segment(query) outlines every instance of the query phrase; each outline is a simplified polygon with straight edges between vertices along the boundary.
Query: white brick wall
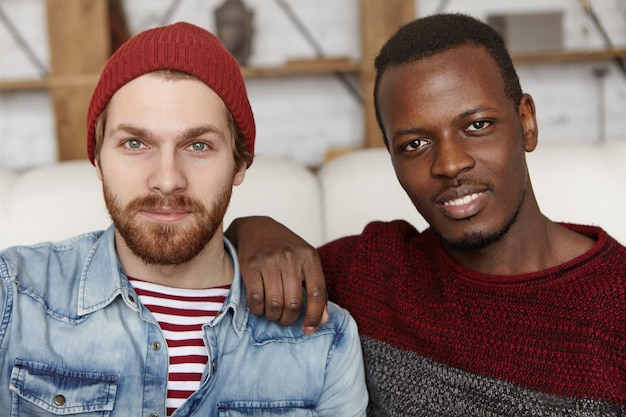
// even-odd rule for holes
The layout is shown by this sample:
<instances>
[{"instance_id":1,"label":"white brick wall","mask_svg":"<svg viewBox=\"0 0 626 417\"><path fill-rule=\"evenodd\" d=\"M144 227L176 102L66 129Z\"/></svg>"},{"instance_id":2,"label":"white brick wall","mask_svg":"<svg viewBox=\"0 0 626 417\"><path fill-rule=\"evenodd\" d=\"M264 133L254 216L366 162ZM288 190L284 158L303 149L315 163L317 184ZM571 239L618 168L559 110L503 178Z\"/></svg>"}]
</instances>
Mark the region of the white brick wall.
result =
<instances>
[{"instance_id":1,"label":"white brick wall","mask_svg":"<svg viewBox=\"0 0 626 417\"><path fill-rule=\"evenodd\" d=\"M626 75L610 60L539 64L516 64L523 90L533 96L537 107L540 137L540 141L566 141L626 140ZM490 13L523 13L549 11L559 11L563 13L563 33L564 49L571 50L599 49L604 47L603 40L590 19L585 13L581 1L569 0L527 0L523 2L488 0L419 0L419 15L433 14L442 3L446 5L445 12L464 12L485 20ZM626 0L593 0L591 4L616 47L626 47ZM594 76L594 68L608 68L605 79L600 80Z\"/></svg>"},{"instance_id":2,"label":"white brick wall","mask_svg":"<svg viewBox=\"0 0 626 417\"><path fill-rule=\"evenodd\" d=\"M359 104L332 75L283 78L261 78L247 80L250 99L255 112L258 130L257 149L259 154L281 155L311 165L317 165L331 148L360 145L363 135L362 116ZM605 95L605 127L607 141L626 139L626 77L609 61L562 64L517 65L524 90L535 97L539 115L541 141L593 141L599 138L599 87L603 88ZM53 117L49 101L45 92L4 93L0 94L0 167L23 167L53 162L56 157ZM446 4L445 11L463 11L484 19L490 13L558 10L564 12L564 37L567 50L602 46L602 40L583 12L579 0L529 0L522 2L491 0L416 0L420 15L432 14L442 4ZM306 25L328 56L347 56L357 60L360 56L358 0L287 0L295 12ZM314 57L314 51L273 0L246 0L254 12L256 31L250 63L254 65L279 65L289 59ZM40 59L47 63L48 57L43 0L0 0L0 6L12 19ZM37 70L18 48L4 27L0 24L0 80L37 77ZM131 31L136 32L159 24L172 0L125 0ZM616 45L626 46L626 0L597 0L592 3ZM210 29L214 29L213 10L222 0L184 0L168 22L185 20ZM593 75L593 67L606 66L610 69L602 85Z\"/></svg>"}]
</instances>

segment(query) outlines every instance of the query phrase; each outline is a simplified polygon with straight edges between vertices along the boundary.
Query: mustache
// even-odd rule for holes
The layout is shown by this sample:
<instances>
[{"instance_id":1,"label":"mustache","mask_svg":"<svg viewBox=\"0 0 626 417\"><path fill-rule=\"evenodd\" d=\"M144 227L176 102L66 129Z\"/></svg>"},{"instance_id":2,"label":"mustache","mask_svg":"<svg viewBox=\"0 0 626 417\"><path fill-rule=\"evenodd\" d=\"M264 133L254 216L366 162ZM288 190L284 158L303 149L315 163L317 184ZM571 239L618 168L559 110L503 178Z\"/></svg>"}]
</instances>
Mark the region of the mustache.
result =
<instances>
[{"instance_id":1,"label":"mustache","mask_svg":"<svg viewBox=\"0 0 626 417\"><path fill-rule=\"evenodd\" d=\"M164 196L155 194L136 198L126 205L124 212L136 212L146 210L156 209L165 207L178 210L183 210L193 212L201 212L205 210L203 205L198 201L186 195L172 195Z\"/></svg>"},{"instance_id":2,"label":"mustache","mask_svg":"<svg viewBox=\"0 0 626 417\"><path fill-rule=\"evenodd\" d=\"M483 181L477 181L470 179L462 177L458 177L449 180L444 184L440 187L439 194L443 194L444 192L464 186L469 187L482 187L493 191L493 184L491 180Z\"/></svg>"}]
</instances>

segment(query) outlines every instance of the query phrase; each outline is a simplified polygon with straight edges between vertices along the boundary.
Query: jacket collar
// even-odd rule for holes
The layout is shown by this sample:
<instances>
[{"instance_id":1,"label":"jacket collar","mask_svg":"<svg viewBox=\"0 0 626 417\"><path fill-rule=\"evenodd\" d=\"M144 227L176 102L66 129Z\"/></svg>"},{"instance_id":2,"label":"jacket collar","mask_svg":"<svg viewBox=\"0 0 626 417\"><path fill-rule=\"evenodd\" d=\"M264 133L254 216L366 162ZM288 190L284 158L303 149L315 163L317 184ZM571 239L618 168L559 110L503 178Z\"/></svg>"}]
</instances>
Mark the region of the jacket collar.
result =
<instances>
[{"instance_id":1,"label":"jacket collar","mask_svg":"<svg viewBox=\"0 0 626 417\"><path fill-rule=\"evenodd\" d=\"M95 243L89 253L81 274L80 286L77 310L79 315L85 315L106 307L117 297L121 295L124 301L132 308L137 309L136 301L137 297L129 283L120 263L115 248L115 226L110 226ZM233 263L233 279L229 294L220 312L210 325L215 326L226 316L228 312L232 310L232 323L237 334L241 337L247 323L249 311L244 285L242 281L236 250L229 240L224 237L224 246Z\"/></svg>"},{"instance_id":2,"label":"jacket collar","mask_svg":"<svg viewBox=\"0 0 626 417\"><path fill-rule=\"evenodd\" d=\"M128 283L124 275L115 250L115 230L114 226L110 226L100 237L92 247L85 262L81 275L78 303L78 315L84 315L105 307L113 301L118 295L122 294L122 278L123 276L127 287Z\"/></svg>"},{"instance_id":3,"label":"jacket collar","mask_svg":"<svg viewBox=\"0 0 626 417\"><path fill-rule=\"evenodd\" d=\"M228 239L224 237L224 246L232 261L233 265L233 278L229 294L222 308L215 319L209 325L215 326L226 316L229 311L232 311L232 323L235 331L239 337L242 337L246 325L248 320L249 311L246 291L241 276L236 249Z\"/></svg>"}]
</instances>

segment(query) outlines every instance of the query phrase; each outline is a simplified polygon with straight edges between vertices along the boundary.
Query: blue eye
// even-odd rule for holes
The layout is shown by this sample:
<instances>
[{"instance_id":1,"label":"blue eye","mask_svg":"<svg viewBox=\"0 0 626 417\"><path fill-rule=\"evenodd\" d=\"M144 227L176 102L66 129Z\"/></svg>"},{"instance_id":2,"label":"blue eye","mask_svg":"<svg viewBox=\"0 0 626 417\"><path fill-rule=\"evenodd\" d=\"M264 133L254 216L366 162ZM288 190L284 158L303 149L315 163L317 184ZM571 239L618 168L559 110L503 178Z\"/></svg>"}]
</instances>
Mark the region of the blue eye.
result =
<instances>
[{"instance_id":1,"label":"blue eye","mask_svg":"<svg viewBox=\"0 0 626 417\"><path fill-rule=\"evenodd\" d=\"M126 141L125 145L130 149L140 149L143 145L143 143L139 140L135 139L131 139L127 141Z\"/></svg>"},{"instance_id":2,"label":"blue eye","mask_svg":"<svg viewBox=\"0 0 626 417\"><path fill-rule=\"evenodd\" d=\"M202 142L195 142L190 146L191 150L192 150L196 152L201 152L207 150L208 146L206 143Z\"/></svg>"}]
</instances>

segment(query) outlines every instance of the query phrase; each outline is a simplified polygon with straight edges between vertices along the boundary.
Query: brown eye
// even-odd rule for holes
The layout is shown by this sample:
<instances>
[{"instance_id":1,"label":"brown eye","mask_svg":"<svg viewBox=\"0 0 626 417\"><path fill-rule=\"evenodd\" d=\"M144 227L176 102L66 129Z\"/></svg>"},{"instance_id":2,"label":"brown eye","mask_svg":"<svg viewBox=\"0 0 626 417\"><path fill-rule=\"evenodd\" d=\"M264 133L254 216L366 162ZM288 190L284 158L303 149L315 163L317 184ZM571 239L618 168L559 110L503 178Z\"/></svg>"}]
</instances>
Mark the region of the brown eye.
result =
<instances>
[{"instance_id":1,"label":"brown eye","mask_svg":"<svg viewBox=\"0 0 626 417\"><path fill-rule=\"evenodd\" d=\"M429 141L424 139L415 139L408 142L404 145L403 144L402 150L406 152L409 152L417 150L423 147L429 143Z\"/></svg>"},{"instance_id":2,"label":"brown eye","mask_svg":"<svg viewBox=\"0 0 626 417\"><path fill-rule=\"evenodd\" d=\"M481 120L473 122L472 122L468 128L468 130L472 131L476 131L484 129L490 125L491 123L487 121Z\"/></svg>"}]
</instances>

